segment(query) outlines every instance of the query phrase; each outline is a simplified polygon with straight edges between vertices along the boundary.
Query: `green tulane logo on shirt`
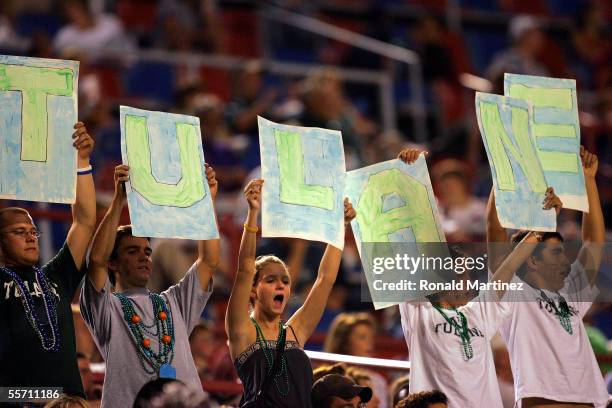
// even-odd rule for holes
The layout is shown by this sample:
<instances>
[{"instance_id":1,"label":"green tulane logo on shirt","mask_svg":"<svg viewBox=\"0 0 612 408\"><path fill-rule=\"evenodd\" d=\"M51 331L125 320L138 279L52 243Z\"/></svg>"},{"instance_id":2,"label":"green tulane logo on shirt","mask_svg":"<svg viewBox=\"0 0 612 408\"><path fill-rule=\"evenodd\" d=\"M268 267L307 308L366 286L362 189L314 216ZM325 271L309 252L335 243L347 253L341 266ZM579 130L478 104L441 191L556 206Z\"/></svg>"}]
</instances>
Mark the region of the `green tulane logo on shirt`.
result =
<instances>
[{"instance_id":1,"label":"green tulane logo on shirt","mask_svg":"<svg viewBox=\"0 0 612 408\"><path fill-rule=\"evenodd\" d=\"M461 337L456 325L460 324L455 317L448 317L456 323L452 325L447 322L435 324L434 328L434 332L438 334L445 334L454 335L458 337ZM485 338L484 334L481 330L476 327L471 327L473 328L468 328L468 333L470 337L480 337Z\"/></svg>"}]
</instances>

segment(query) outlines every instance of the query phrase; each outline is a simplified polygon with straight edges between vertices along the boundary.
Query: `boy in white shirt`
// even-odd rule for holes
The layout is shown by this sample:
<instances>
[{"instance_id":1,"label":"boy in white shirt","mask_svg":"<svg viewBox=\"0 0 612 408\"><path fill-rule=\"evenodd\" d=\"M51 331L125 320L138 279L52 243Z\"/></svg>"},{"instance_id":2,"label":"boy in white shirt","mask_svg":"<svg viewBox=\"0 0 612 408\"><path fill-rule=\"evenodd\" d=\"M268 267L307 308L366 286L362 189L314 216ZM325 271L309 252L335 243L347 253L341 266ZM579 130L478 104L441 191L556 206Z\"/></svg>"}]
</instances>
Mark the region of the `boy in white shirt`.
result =
<instances>
[{"instance_id":1,"label":"boy in white shirt","mask_svg":"<svg viewBox=\"0 0 612 408\"><path fill-rule=\"evenodd\" d=\"M512 280L524 283L525 289L521 295L515 292L510 292L504 297L512 316L502 326L501 333L508 346L515 385L516 406L525 408L605 407L608 398L602 378L582 320L598 293L594 285L601 258L601 251L605 236L604 221L595 180L598 164L598 157L581 148L581 156L589 205L589 213L584 213L582 231L583 245L575 262L570 264L564 249L562 236L557 233L546 233L541 235L542 246L533 253L517 276ZM509 241L506 232L499 222L495 208L494 197L491 193L487 211L487 240L491 247ZM503 261L504 253L499 247L495 250L489 249L489 264L492 270ZM513 243L519 241L527 232L521 231L512 238Z\"/></svg>"},{"instance_id":2,"label":"boy in white shirt","mask_svg":"<svg viewBox=\"0 0 612 408\"><path fill-rule=\"evenodd\" d=\"M498 300L504 295L504 290L493 290L483 291L473 300L474 293L467 290L442 291L428 297L428 300L419 302L405 302L400 305L401 321L411 358L411 376L410 393L438 389L447 394L450 408L474 408L478 407L501 408L502 404L494 364L490 341L509 314L508 308ZM538 241L536 233L529 233L497 270L491 281L510 282L515 272L528 257ZM418 149L406 149L400 153L399 158L409 164L415 161L420 153ZM545 204L547 208L560 205L557 197L550 193ZM466 256L451 247L451 253L454 258ZM458 280L463 280L466 288L467 272L457 276Z\"/></svg>"}]
</instances>

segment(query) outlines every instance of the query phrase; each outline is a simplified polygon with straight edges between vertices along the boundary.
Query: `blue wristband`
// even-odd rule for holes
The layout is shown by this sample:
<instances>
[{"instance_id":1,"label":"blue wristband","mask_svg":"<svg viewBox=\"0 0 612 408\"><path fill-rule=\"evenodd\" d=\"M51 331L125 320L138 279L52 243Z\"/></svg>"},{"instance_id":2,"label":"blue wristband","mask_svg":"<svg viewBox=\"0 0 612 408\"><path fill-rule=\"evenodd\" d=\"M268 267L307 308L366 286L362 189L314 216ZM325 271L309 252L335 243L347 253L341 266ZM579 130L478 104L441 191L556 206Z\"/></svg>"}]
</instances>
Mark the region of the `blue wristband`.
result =
<instances>
[{"instance_id":1,"label":"blue wristband","mask_svg":"<svg viewBox=\"0 0 612 408\"><path fill-rule=\"evenodd\" d=\"M93 169L91 165L87 166L89 167L82 168L78 168L77 171L77 175L79 176L83 175L92 174L93 173Z\"/></svg>"}]
</instances>

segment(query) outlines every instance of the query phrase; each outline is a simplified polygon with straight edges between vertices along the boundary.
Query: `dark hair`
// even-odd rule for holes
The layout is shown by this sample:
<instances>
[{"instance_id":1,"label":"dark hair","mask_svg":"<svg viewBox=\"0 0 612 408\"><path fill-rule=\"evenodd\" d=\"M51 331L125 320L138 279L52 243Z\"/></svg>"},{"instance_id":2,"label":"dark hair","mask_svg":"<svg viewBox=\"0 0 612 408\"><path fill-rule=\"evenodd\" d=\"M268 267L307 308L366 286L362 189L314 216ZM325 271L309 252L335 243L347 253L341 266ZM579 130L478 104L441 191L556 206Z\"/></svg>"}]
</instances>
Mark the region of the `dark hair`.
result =
<instances>
[{"instance_id":1,"label":"dark hair","mask_svg":"<svg viewBox=\"0 0 612 408\"><path fill-rule=\"evenodd\" d=\"M117 228L117 231L114 244L109 260L113 261L117 260L118 256L118 251L121 241L126 237L133 237L132 229L132 225L122 225ZM116 283L114 273L109 268L108 270L109 279L113 287ZM148 240L150 238L145 238Z\"/></svg>"},{"instance_id":2,"label":"dark hair","mask_svg":"<svg viewBox=\"0 0 612 408\"><path fill-rule=\"evenodd\" d=\"M544 232L540 234L540 242L543 243L550 239L557 239L564 243L564 238L560 233L556 232ZM524 237L531 231L525 230L520 230L511 236L511 243L515 246L524 239ZM531 256L539 258L543 247L540 243L534 249ZM517 276L521 277L525 274L526 263L523 263L520 267L517 272Z\"/></svg>"},{"instance_id":3,"label":"dark hair","mask_svg":"<svg viewBox=\"0 0 612 408\"><path fill-rule=\"evenodd\" d=\"M372 316L372 315L366 312L361 312L357 313L340 313L332 322L328 331L324 344L324 351L329 353L348 354L349 342L349 338L354 328L361 324L371 327L374 332L376 332L377 328L376 322Z\"/></svg>"},{"instance_id":4,"label":"dark hair","mask_svg":"<svg viewBox=\"0 0 612 408\"><path fill-rule=\"evenodd\" d=\"M397 403L394 408L428 408L430 404L441 403L448 404L448 399L446 395L442 392L438 390L433 390L431 391L425 391L411 394Z\"/></svg>"}]
</instances>

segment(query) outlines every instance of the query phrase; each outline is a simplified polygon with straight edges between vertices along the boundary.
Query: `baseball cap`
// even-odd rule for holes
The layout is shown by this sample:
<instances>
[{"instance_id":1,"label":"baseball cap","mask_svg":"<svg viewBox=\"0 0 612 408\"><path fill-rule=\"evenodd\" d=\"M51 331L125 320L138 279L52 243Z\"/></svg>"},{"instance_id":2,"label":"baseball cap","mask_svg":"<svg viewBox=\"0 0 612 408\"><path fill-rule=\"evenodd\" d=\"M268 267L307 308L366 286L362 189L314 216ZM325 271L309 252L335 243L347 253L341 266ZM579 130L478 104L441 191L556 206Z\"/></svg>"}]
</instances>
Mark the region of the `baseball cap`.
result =
<instances>
[{"instance_id":1,"label":"baseball cap","mask_svg":"<svg viewBox=\"0 0 612 408\"><path fill-rule=\"evenodd\" d=\"M368 402L372 397L372 392L371 388L357 385L356 383L346 376L338 374L328 374L316 381L313 385L311 393L311 399L314 406L325 403L328 398L334 397L338 397L346 400L350 400L357 396L361 397L361 402Z\"/></svg>"}]
</instances>

